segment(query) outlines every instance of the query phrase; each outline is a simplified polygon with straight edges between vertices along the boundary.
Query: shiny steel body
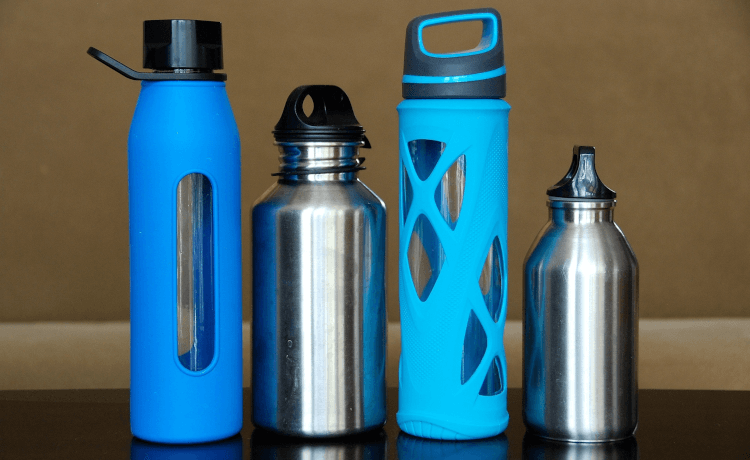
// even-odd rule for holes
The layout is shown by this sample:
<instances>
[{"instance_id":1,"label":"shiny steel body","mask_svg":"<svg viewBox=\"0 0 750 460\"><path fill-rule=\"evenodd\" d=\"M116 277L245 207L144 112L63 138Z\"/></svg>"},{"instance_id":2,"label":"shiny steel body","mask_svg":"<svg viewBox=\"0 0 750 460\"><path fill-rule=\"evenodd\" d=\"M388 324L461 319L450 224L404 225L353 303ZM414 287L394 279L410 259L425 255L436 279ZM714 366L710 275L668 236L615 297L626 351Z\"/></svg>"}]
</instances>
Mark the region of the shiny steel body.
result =
<instances>
[{"instance_id":1,"label":"shiny steel body","mask_svg":"<svg viewBox=\"0 0 750 460\"><path fill-rule=\"evenodd\" d=\"M550 219L533 243L524 263L524 302L523 419L528 429L536 435L559 440L592 442L622 439L634 434L637 424L638 265L632 249L613 219L614 201L582 200L578 201L550 200L548 204Z\"/></svg>"},{"instance_id":2,"label":"shiny steel body","mask_svg":"<svg viewBox=\"0 0 750 460\"><path fill-rule=\"evenodd\" d=\"M356 177L356 171L319 173L314 172L359 165L357 154L361 143L310 142L281 144L281 172L302 170L308 174L284 175L255 204L252 212L253 256L253 418L254 424L286 434L304 436L335 436L359 432L382 425L385 421L385 395L386 317L384 288L386 212L384 203Z\"/></svg>"}]
</instances>

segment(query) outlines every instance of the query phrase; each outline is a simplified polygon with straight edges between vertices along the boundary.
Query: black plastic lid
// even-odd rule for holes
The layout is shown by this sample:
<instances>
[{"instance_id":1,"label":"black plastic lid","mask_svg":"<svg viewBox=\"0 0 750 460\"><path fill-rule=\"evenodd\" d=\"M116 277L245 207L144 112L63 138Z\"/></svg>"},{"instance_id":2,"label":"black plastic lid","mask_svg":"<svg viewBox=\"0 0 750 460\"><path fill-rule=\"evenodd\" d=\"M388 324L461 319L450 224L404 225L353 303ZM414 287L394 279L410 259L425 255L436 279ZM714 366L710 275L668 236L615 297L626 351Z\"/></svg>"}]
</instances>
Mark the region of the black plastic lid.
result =
<instances>
[{"instance_id":1,"label":"black plastic lid","mask_svg":"<svg viewBox=\"0 0 750 460\"><path fill-rule=\"evenodd\" d=\"M359 123L355 116L348 97L341 88L331 85L311 85L297 87L288 97L282 115L273 132L276 141L281 143L292 142L326 141L337 142L365 142L364 148L369 148L369 142L364 134L365 130ZM315 105L309 116L303 111L303 102L309 95Z\"/></svg>"},{"instance_id":2,"label":"black plastic lid","mask_svg":"<svg viewBox=\"0 0 750 460\"><path fill-rule=\"evenodd\" d=\"M613 200L616 198L616 193L607 187L598 177L595 167L595 148L591 146L574 146L573 151L573 159L569 170L563 179L548 189L547 193L551 198L570 199Z\"/></svg>"},{"instance_id":3,"label":"black plastic lid","mask_svg":"<svg viewBox=\"0 0 750 460\"><path fill-rule=\"evenodd\" d=\"M444 98L503 98L506 94L506 81L501 16L494 8L483 8L439 13L421 16L414 19L407 25L404 62L404 76L402 82L402 96L407 99ZM482 39L478 47L472 50L448 54L434 54L425 49L422 37L424 28L441 24L468 21L481 21L483 25Z\"/></svg>"},{"instance_id":4,"label":"black plastic lid","mask_svg":"<svg viewBox=\"0 0 750 460\"><path fill-rule=\"evenodd\" d=\"M174 19L170 20L149 20L144 22L143 68L159 70L190 69L212 70L223 68L222 34L220 22L193 20L185 20Z\"/></svg>"},{"instance_id":5,"label":"black plastic lid","mask_svg":"<svg viewBox=\"0 0 750 460\"><path fill-rule=\"evenodd\" d=\"M95 48L90 47L87 53L102 63L129 79L145 81L224 81L228 78L225 73L213 73L213 69L223 69L223 58L221 28L221 22L190 20L144 20L143 66L156 72L140 72L132 69ZM190 69L190 72L173 72L179 69Z\"/></svg>"}]
</instances>

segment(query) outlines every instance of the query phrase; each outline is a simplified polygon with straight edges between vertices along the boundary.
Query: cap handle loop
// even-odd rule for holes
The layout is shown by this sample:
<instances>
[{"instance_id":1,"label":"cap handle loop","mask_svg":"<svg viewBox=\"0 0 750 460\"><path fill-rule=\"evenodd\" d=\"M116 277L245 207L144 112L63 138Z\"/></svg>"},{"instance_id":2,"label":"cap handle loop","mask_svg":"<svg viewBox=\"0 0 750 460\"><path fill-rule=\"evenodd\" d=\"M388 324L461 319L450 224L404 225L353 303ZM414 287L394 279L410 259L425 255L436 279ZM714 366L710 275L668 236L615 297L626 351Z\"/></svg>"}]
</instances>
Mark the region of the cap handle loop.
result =
<instances>
[{"instance_id":1,"label":"cap handle loop","mask_svg":"<svg viewBox=\"0 0 750 460\"><path fill-rule=\"evenodd\" d=\"M439 13L424 19L418 23L418 42L420 51L427 56L437 58L452 58L470 56L485 53L492 50L498 44L499 38L499 14L496 12L485 11L472 13L462 12L451 12ZM479 44L474 48L469 50L452 53L434 53L430 52L425 48L423 38L423 32L425 28L445 24L473 21L482 21L482 37Z\"/></svg>"},{"instance_id":2,"label":"cap handle loop","mask_svg":"<svg viewBox=\"0 0 750 460\"><path fill-rule=\"evenodd\" d=\"M224 73L209 73L205 72L197 73L150 72L139 72L132 69L95 48L90 47L86 53L90 55L95 59L119 73L129 79L136 80L157 81L194 80L226 81L227 77Z\"/></svg>"},{"instance_id":3,"label":"cap handle loop","mask_svg":"<svg viewBox=\"0 0 750 460\"><path fill-rule=\"evenodd\" d=\"M436 13L414 18L407 24L404 57L404 68L402 82L402 96L407 99L433 99L437 98L484 99L504 98L506 94L506 71L504 59L502 20L499 12L493 8L482 8ZM424 30L431 26L472 21L480 21L482 25L482 38L476 48L456 52L439 54L428 51L424 43Z\"/></svg>"},{"instance_id":4,"label":"cap handle loop","mask_svg":"<svg viewBox=\"0 0 750 460\"><path fill-rule=\"evenodd\" d=\"M298 87L289 95L280 119L273 132L277 142L294 142L317 141L350 142L363 143L364 148L368 148L369 142L364 135L365 131L355 117L349 98L341 88L331 85L308 85ZM314 105L310 114L306 114L303 105L307 96L311 99Z\"/></svg>"}]
</instances>

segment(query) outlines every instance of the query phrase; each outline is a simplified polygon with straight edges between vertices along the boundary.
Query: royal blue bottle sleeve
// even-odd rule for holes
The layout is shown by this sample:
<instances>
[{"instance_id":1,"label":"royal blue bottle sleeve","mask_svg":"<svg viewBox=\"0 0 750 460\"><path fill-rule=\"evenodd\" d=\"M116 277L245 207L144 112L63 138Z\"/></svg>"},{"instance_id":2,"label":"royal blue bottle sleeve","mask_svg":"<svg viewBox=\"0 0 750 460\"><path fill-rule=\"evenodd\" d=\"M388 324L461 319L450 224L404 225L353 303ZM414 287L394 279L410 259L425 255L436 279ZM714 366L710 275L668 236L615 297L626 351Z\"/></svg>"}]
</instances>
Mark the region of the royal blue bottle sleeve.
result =
<instances>
[{"instance_id":1,"label":"royal blue bottle sleeve","mask_svg":"<svg viewBox=\"0 0 750 460\"><path fill-rule=\"evenodd\" d=\"M144 81L131 126L128 144L131 288L131 426L133 435L149 441L171 443L196 443L227 438L239 432L242 425L242 365L240 191L240 145L238 132L223 81ZM205 249L204 258L212 263L205 282L212 292L191 292L189 296L201 297L211 308L213 317L196 319L204 328L194 331L194 342L188 351L178 349L177 189L182 179L192 174L201 179L210 219L189 229L196 234L208 232L209 238L191 243ZM199 344L204 345L206 340L212 340L207 348L209 355L194 355ZM197 370L190 370L191 361Z\"/></svg>"}]
</instances>

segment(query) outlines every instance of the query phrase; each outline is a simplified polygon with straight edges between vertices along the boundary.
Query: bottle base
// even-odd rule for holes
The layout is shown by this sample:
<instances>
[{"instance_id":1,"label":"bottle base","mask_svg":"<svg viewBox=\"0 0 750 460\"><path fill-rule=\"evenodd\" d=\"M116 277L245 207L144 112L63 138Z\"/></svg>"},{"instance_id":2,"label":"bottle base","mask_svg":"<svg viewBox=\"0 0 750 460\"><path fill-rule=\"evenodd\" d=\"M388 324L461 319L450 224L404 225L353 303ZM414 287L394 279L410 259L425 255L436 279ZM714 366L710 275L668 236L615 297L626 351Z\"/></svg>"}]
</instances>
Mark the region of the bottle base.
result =
<instances>
[{"instance_id":1,"label":"bottle base","mask_svg":"<svg viewBox=\"0 0 750 460\"><path fill-rule=\"evenodd\" d=\"M318 439L329 438L333 438L359 435L381 429L385 425L385 421L381 423L366 427L358 427L347 429L342 429L331 431L315 431L296 429L280 429L277 427L265 425L254 420L253 423L255 427L277 434L287 436L303 438L314 438Z\"/></svg>"},{"instance_id":2,"label":"bottle base","mask_svg":"<svg viewBox=\"0 0 750 460\"><path fill-rule=\"evenodd\" d=\"M471 425L454 422L448 423L425 420L424 416L418 419L404 416L397 414L397 419L399 427L408 434L423 438L455 441L487 438L495 436L503 432L507 428L509 419L507 413L501 423L493 425Z\"/></svg>"},{"instance_id":3,"label":"bottle base","mask_svg":"<svg viewBox=\"0 0 750 460\"><path fill-rule=\"evenodd\" d=\"M134 437L140 440L154 443L171 444L198 444L214 442L224 440L232 437L236 435L240 432L241 426L240 429L232 430L222 433L203 433L193 436L186 436L183 434L175 434L173 435L165 434L158 435L139 433L131 429L131 432Z\"/></svg>"}]
</instances>

